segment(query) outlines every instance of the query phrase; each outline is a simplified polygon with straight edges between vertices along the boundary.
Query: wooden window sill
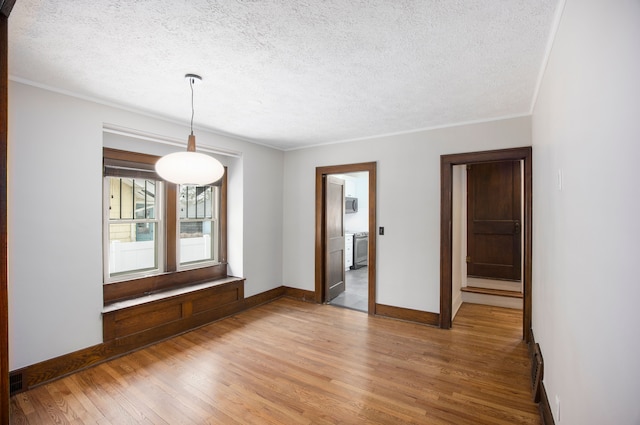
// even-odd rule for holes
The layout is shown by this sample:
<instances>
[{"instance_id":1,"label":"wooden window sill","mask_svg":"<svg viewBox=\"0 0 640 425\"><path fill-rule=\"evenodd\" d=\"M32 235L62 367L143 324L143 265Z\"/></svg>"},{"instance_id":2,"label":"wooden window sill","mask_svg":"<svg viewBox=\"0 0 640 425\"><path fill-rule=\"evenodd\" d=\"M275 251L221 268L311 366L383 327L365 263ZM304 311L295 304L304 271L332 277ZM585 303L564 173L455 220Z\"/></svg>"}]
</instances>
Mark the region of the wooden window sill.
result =
<instances>
[{"instance_id":1,"label":"wooden window sill","mask_svg":"<svg viewBox=\"0 0 640 425\"><path fill-rule=\"evenodd\" d=\"M226 276L228 277L221 278L206 282L180 287L175 289L163 290L146 295L109 304L105 306L102 311L103 314L146 304L161 300L165 300L183 295L234 282L245 279L240 277Z\"/></svg>"}]
</instances>

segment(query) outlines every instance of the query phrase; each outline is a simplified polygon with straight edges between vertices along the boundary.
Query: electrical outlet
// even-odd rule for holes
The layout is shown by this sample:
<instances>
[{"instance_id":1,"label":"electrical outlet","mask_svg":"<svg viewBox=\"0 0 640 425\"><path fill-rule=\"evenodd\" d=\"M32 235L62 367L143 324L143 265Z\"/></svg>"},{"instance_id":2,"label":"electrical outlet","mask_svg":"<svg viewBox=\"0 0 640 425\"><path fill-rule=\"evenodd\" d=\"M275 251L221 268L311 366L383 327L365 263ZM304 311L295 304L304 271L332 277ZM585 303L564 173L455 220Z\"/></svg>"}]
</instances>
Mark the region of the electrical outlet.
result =
<instances>
[{"instance_id":1,"label":"electrical outlet","mask_svg":"<svg viewBox=\"0 0 640 425\"><path fill-rule=\"evenodd\" d=\"M558 395L555 395L555 402L556 406L555 415L555 422L558 423L560 422L560 399Z\"/></svg>"}]
</instances>

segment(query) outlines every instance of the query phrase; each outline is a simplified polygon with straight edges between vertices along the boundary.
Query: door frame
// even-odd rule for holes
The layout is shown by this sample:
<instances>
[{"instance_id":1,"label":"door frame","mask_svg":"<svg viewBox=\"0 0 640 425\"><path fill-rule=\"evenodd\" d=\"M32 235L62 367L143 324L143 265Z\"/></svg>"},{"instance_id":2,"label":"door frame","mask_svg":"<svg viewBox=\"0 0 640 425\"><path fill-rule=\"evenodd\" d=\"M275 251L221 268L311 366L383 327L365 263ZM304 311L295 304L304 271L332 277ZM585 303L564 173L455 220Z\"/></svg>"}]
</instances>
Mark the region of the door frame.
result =
<instances>
[{"instance_id":1,"label":"door frame","mask_svg":"<svg viewBox=\"0 0 640 425\"><path fill-rule=\"evenodd\" d=\"M8 327L9 323L8 310L8 282L7 243L8 239L7 216L7 175L8 163L7 159L8 151L8 31L8 20L16 0L0 0L0 64L0 112L0 226L0 423L9 423L9 401L10 397L9 380L9 332Z\"/></svg>"},{"instance_id":2,"label":"door frame","mask_svg":"<svg viewBox=\"0 0 640 425\"><path fill-rule=\"evenodd\" d=\"M368 228L369 233L368 244L368 314L375 315L376 287L376 213L376 202L377 162L372 162L361 163L316 167L315 220L315 300L318 304L327 302L327 296L324 283L325 273L325 255L326 239L323 231L324 215L324 201L325 181L324 176L334 174L341 174L357 172L368 172L368 193L369 197L368 214Z\"/></svg>"},{"instance_id":3,"label":"door frame","mask_svg":"<svg viewBox=\"0 0 640 425\"><path fill-rule=\"evenodd\" d=\"M510 160L523 160L524 174L524 193L522 194L524 202L524 244L522 277L523 281L523 339L528 343L530 333L532 313L532 304L531 300L532 288L532 148L529 146L516 148L445 155L441 155L441 208L440 239L440 307L439 324L440 328L447 329L451 328L452 320L452 269L453 261L452 230L453 166L457 165Z\"/></svg>"}]
</instances>

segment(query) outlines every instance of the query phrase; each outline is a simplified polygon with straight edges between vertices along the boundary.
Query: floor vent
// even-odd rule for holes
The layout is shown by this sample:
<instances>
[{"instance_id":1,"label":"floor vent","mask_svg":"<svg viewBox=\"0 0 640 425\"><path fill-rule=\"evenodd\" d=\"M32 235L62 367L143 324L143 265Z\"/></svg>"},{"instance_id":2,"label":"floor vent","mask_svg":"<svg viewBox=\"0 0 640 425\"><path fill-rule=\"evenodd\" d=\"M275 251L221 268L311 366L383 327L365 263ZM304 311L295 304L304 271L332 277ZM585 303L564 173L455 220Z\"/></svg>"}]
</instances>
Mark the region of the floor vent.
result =
<instances>
[{"instance_id":1,"label":"floor vent","mask_svg":"<svg viewBox=\"0 0 640 425\"><path fill-rule=\"evenodd\" d=\"M9 383L10 395L13 395L23 391L24 390L23 385L23 374L20 372L16 372L18 373L14 373L10 374L9 379Z\"/></svg>"},{"instance_id":2,"label":"floor vent","mask_svg":"<svg viewBox=\"0 0 640 425\"><path fill-rule=\"evenodd\" d=\"M540 402L541 390L540 391L541 384L543 377L543 359L540 348L540 344L536 343L533 350L531 373L532 385L532 389L533 401L537 403Z\"/></svg>"}]
</instances>

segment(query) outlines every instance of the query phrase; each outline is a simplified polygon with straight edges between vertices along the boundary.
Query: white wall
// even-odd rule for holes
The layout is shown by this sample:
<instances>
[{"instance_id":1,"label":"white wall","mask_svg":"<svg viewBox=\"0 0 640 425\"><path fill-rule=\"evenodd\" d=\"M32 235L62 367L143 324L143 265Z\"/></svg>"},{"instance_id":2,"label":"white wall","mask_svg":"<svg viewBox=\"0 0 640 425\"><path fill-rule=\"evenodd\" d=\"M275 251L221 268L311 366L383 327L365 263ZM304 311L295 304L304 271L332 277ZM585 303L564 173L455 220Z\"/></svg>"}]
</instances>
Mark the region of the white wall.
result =
<instances>
[{"instance_id":1,"label":"white wall","mask_svg":"<svg viewBox=\"0 0 640 425\"><path fill-rule=\"evenodd\" d=\"M321 166L378 161L377 226L385 226L385 236L377 236L377 303L439 313L440 181L440 155L446 154L488 150L531 145L530 118L525 117L400 135L285 152L284 201L284 281L287 286L310 290L314 288L315 168Z\"/></svg>"},{"instance_id":2,"label":"white wall","mask_svg":"<svg viewBox=\"0 0 640 425\"><path fill-rule=\"evenodd\" d=\"M13 370L102 342L102 168L103 124L107 123L177 139L186 139L189 127L17 83L12 81L9 86L8 219L9 311L10 369ZM246 276L245 296L249 296L282 285L282 187L284 154L279 151L217 135L196 128L198 146L212 146L242 152L242 158L219 157L229 168L229 267L231 274ZM162 155L176 148L139 141L120 148Z\"/></svg>"},{"instance_id":3,"label":"white wall","mask_svg":"<svg viewBox=\"0 0 640 425\"><path fill-rule=\"evenodd\" d=\"M640 2L627 0L605 1L567 0L532 118L534 194L533 229L533 327L536 339L541 345L545 363L544 382L557 423L581 425L598 424L636 425L640 423L640 375L638 327L640 323L638 263L640 232L638 189L638 162L640 151ZM562 191L558 186L558 171L563 175ZM556 410L556 395L560 401L560 416Z\"/></svg>"},{"instance_id":4,"label":"white wall","mask_svg":"<svg viewBox=\"0 0 640 425\"><path fill-rule=\"evenodd\" d=\"M452 170L452 319L454 318L462 304L462 295L461 288L466 286L467 277L466 262L467 241L466 232L466 170L464 165L455 165Z\"/></svg>"}]
</instances>

